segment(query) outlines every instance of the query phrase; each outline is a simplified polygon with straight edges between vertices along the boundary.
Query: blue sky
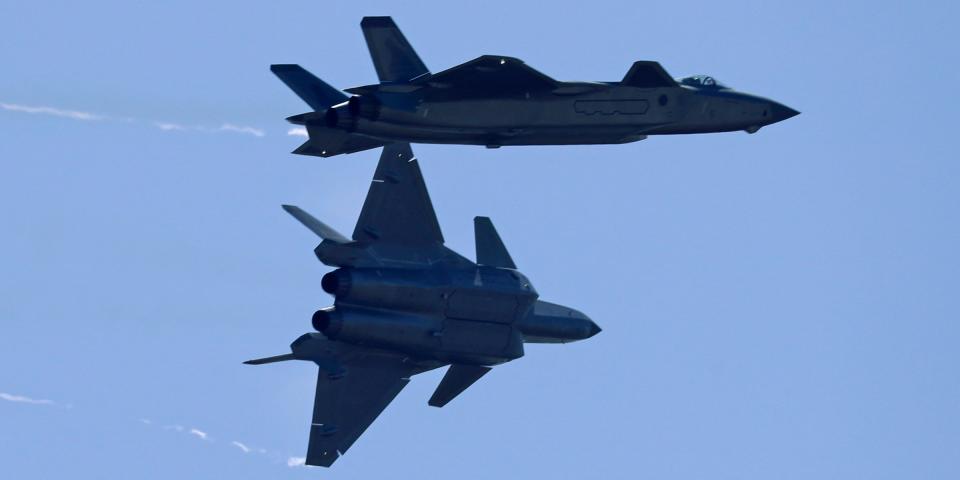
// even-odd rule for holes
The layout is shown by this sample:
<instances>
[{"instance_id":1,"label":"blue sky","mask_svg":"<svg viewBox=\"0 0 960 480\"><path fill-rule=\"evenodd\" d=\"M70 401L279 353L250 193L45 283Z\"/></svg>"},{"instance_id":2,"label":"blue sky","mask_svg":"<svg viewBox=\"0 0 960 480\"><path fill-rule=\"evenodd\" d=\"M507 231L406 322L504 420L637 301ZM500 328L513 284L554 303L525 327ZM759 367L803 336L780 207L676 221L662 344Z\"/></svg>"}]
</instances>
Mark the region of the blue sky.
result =
<instances>
[{"instance_id":1,"label":"blue sky","mask_svg":"<svg viewBox=\"0 0 960 480\"><path fill-rule=\"evenodd\" d=\"M956 152L957 7L951 2L620 2L434 2L186 2L0 2L0 221L0 466L3 478L401 478L952 479L960 477L960 282L960 166ZM299 63L342 88L376 81L358 25L362 15L392 15L434 72L487 53L515 56L559 80L617 80L638 59L658 60L675 76L705 72L736 88L777 99L804 114L751 135L741 133L653 138L631 145L503 148L415 145L448 245L472 257L472 216L491 216L520 268L544 297L587 312L605 331L587 342L529 347L525 358L497 368L443 410L425 406L442 372L418 375L347 455L328 471L287 465L305 452L315 372L308 363L249 368L242 360L285 352L290 341L309 329L310 314L331 301L318 284L326 268L311 255L317 239L281 211L280 203L296 203L343 231L351 232L379 152L324 159L289 155L299 142L282 118L308 109L267 70L270 63Z\"/></svg>"}]
</instances>

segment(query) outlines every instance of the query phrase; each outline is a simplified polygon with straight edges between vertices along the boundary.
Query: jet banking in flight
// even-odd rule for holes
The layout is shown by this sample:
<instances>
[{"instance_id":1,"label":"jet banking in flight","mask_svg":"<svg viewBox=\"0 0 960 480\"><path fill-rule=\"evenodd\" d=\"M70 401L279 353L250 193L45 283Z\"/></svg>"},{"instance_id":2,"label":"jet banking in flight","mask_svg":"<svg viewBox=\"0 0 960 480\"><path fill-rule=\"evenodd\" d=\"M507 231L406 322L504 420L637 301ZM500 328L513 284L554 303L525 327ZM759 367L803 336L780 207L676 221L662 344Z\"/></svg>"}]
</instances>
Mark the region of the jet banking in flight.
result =
<instances>
[{"instance_id":1,"label":"jet banking in flight","mask_svg":"<svg viewBox=\"0 0 960 480\"><path fill-rule=\"evenodd\" d=\"M283 208L323 240L314 252L322 263L338 268L322 277L321 288L334 297L334 306L317 310L311 321L317 332L304 334L291 344L291 353L244 362L255 365L291 360L316 362L319 369L306 461L307 465L329 466L350 447L415 374L450 365L428 403L441 408L497 365L524 356L524 343L567 343L592 337L602 330L581 311L542 301L529 280L519 272L489 218L475 217L476 262L471 261L444 246L443 238L417 162L408 144L389 144L383 151L358 221L350 239L295 206Z\"/></svg>"},{"instance_id":2,"label":"jet banking in flight","mask_svg":"<svg viewBox=\"0 0 960 480\"><path fill-rule=\"evenodd\" d=\"M380 83L346 89L350 96L324 82L296 64L271 65L271 70L314 110L287 118L290 123L305 126L310 139L292 153L326 157L379 147L388 143L403 142L482 145L491 148L510 145L610 144L634 142L655 135L741 131L756 133L760 128L796 116L799 112L770 99L733 90L709 76L700 75L674 80L657 61L636 61L620 82L558 81L526 65L522 60L503 55L486 55L437 73L430 72L390 17L364 17L361 25Z\"/></svg>"}]
</instances>

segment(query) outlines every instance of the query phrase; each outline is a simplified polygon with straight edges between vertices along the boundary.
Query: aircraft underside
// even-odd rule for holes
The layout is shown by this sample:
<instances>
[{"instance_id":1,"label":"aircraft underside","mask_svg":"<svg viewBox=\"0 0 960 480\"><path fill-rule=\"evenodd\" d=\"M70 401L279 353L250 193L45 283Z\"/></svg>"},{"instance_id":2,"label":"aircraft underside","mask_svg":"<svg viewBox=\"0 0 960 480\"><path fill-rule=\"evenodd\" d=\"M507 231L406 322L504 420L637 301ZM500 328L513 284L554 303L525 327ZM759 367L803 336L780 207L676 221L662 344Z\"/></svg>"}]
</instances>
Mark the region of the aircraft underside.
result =
<instances>
[{"instance_id":1,"label":"aircraft underside","mask_svg":"<svg viewBox=\"0 0 960 480\"><path fill-rule=\"evenodd\" d=\"M625 127L569 126L547 127L522 127L486 129L463 127L413 127L409 126L380 125L369 130L358 129L356 134L376 138L384 142L408 142L440 144L460 144L490 146L558 145L627 143L645 139L644 132L651 126L641 127L633 126Z\"/></svg>"}]
</instances>

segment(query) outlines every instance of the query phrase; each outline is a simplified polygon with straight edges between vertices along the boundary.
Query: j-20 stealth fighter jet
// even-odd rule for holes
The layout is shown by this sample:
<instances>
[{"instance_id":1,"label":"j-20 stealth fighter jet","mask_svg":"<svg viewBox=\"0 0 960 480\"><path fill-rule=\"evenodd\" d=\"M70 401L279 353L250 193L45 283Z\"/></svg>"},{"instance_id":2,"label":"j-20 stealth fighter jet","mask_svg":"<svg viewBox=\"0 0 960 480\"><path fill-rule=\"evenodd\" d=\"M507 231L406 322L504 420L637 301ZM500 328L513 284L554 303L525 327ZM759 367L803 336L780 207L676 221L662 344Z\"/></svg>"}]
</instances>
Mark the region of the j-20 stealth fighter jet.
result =
<instances>
[{"instance_id":1,"label":"j-20 stealth fighter jet","mask_svg":"<svg viewBox=\"0 0 960 480\"><path fill-rule=\"evenodd\" d=\"M489 218L475 217L476 263L445 247L444 240L417 163L408 144L392 144L385 146L351 240L295 206L283 208L323 240L314 252L322 263L339 268L325 275L320 283L324 291L334 296L334 306L317 310L311 321L318 333L306 333L291 344L292 353L244 362L256 365L288 360L305 360L318 364L319 370L306 464L328 467L349 448L416 373L451 365L427 404L441 408L488 372L492 366L524 356L524 343L566 343L591 337L602 330L581 311L538 300L538 293L514 263Z\"/></svg>"},{"instance_id":2,"label":"j-20 stealth fighter jet","mask_svg":"<svg viewBox=\"0 0 960 480\"><path fill-rule=\"evenodd\" d=\"M369 149L393 142L408 142L481 145L493 148L508 145L610 144L639 141L650 135L722 132L743 130L753 134L762 127L795 116L798 112L777 102L731 89L708 76L699 75L675 80L655 61L636 61L620 82L560 82L530 67L517 58L488 54L438 73L431 74L390 17L366 17L360 22L380 83L346 89L350 97L317 78L298 65L271 65L271 70L315 111L287 118L291 123L305 126L310 139L292 153L326 157Z\"/></svg>"}]
</instances>

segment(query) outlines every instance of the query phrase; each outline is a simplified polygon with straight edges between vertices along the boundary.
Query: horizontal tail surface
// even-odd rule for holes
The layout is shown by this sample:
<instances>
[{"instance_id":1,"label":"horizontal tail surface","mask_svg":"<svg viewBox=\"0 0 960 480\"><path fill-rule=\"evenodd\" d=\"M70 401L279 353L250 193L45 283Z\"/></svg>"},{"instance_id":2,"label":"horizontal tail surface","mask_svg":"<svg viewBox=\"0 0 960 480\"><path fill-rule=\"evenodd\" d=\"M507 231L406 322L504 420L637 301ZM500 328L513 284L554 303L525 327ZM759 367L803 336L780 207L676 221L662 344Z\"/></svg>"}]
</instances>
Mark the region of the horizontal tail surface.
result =
<instances>
[{"instance_id":1,"label":"horizontal tail surface","mask_svg":"<svg viewBox=\"0 0 960 480\"><path fill-rule=\"evenodd\" d=\"M343 130L325 127L326 126L307 124L309 140L292 152L296 154L325 157L329 157L341 154L358 152L383 146L385 142L373 138L351 133Z\"/></svg>"},{"instance_id":2,"label":"horizontal tail surface","mask_svg":"<svg viewBox=\"0 0 960 480\"><path fill-rule=\"evenodd\" d=\"M350 242L350 240L329 226L298 207L290 205L282 205L283 209L292 216L322 239L328 240L341 244Z\"/></svg>"},{"instance_id":3,"label":"horizontal tail surface","mask_svg":"<svg viewBox=\"0 0 960 480\"><path fill-rule=\"evenodd\" d=\"M284 361L295 360L294 354L283 354L281 355L249 360L242 363L249 365L259 365L280 362Z\"/></svg>"},{"instance_id":4,"label":"horizontal tail surface","mask_svg":"<svg viewBox=\"0 0 960 480\"><path fill-rule=\"evenodd\" d=\"M321 80L300 66L293 64L276 64L271 66L271 71L312 108L316 111L322 111L333 105L346 101L348 98L345 94Z\"/></svg>"}]
</instances>

